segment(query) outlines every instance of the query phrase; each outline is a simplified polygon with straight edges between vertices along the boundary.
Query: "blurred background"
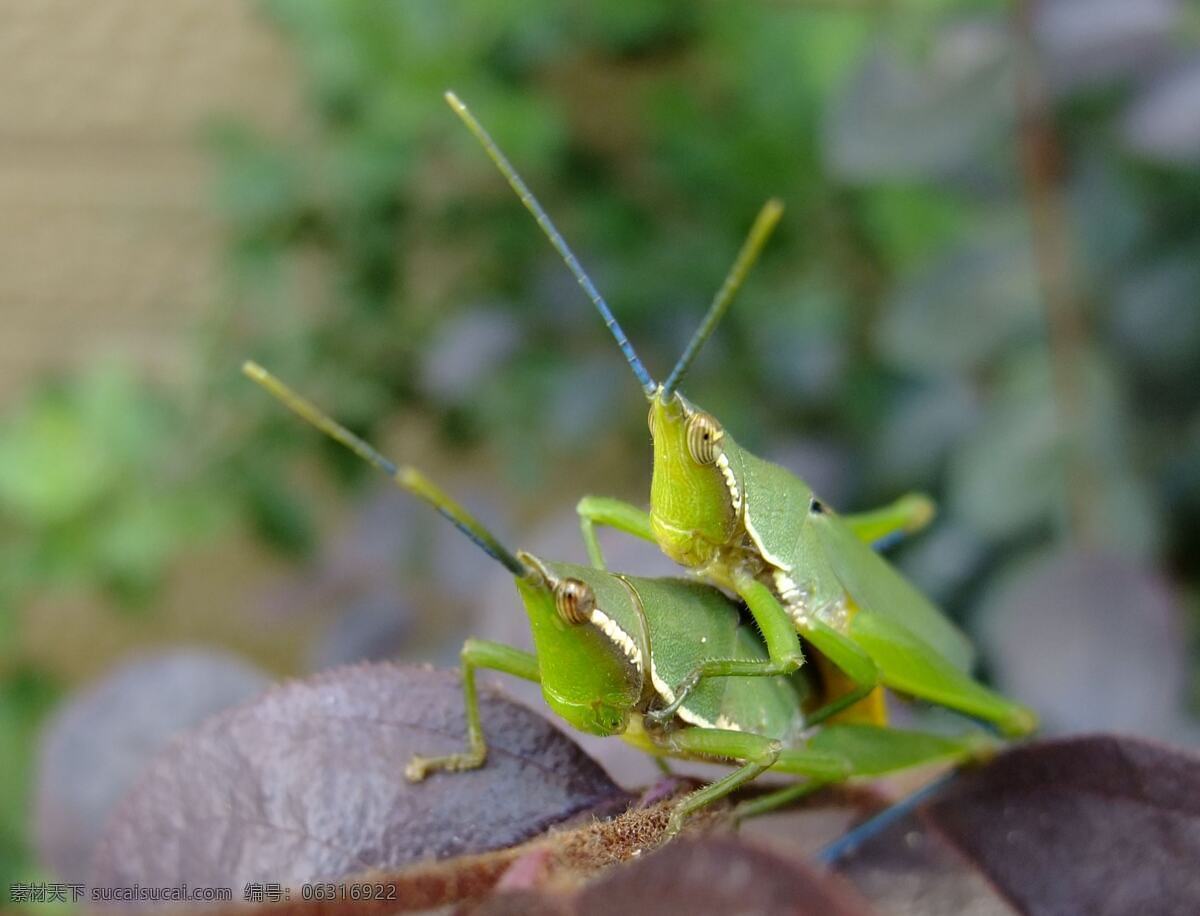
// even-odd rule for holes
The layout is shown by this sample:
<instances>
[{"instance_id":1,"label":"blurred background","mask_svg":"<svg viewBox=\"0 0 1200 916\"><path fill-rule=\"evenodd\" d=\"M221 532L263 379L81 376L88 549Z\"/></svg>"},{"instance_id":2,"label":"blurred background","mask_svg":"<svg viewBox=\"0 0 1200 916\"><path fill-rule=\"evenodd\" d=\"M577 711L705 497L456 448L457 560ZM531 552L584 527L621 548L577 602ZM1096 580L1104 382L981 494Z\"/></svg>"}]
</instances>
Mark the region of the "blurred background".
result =
<instances>
[{"instance_id":1,"label":"blurred background","mask_svg":"<svg viewBox=\"0 0 1200 916\"><path fill-rule=\"evenodd\" d=\"M653 373L663 376L692 332L763 200L775 194L788 206L780 231L683 387L750 448L791 467L841 510L868 508L912 488L932 492L942 509L934 527L896 553L897 562L981 642L984 676L1043 712L1048 732L1113 729L1193 744L1200 505L1200 6L1188 0L804 0L552 3L421 0L177 0L173 3L8 0L0 33L0 733L0 882L81 876L103 817L149 755L179 729L282 678L370 657L454 663L465 634L520 640L523 622L507 575L433 516L292 418L238 373L243 358L256 358L393 454L423 465L514 544L582 561L573 504L585 491L647 501L650 456L643 397L586 299L481 150L441 100L453 86L503 145L580 255ZM667 570L644 545L606 537L614 568Z\"/></svg>"}]
</instances>

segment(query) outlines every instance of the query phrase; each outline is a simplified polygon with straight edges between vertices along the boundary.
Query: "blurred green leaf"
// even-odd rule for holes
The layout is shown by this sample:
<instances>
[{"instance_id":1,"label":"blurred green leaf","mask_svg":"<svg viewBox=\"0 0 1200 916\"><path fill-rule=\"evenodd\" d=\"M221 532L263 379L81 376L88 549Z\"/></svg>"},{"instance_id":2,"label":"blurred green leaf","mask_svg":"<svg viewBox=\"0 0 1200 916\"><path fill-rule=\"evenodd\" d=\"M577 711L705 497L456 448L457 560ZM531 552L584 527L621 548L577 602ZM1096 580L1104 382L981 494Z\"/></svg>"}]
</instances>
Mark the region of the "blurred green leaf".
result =
<instances>
[{"instance_id":1,"label":"blurred green leaf","mask_svg":"<svg viewBox=\"0 0 1200 916\"><path fill-rule=\"evenodd\" d=\"M36 733L40 722L59 694L58 686L41 672L25 667L0 672L0 886L9 887L15 880L29 880L35 872L27 825L29 821L31 798L32 759Z\"/></svg>"},{"instance_id":2,"label":"blurred green leaf","mask_svg":"<svg viewBox=\"0 0 1200 916\"><path fill-rule=\"evenodd\" d=\"M1028 238L1021 223L1007 214L974 227L969 239L946 250L938 260L897 286L887 303L876 332L876 341L883 357L898 366L918 374L973 371L1017 341L1041 331L1039 300Z\"/></svg>"},{"instance_id":3,"label":"blurred green leaf","mask_svg":"<svg viewBox=\"0 0 1200 916\"><path fill-rule=\"evenodd\" d=\"M948 483L948 502L953 511L976 530L993 539L1009 538L1030 527L1064 517L1063 493L1066 474L1061 426L1056 412L1044 352L1034 350L1011 366L977 430L958 445L951 458Z\"/></svg>"},{"instance_id":4,"label":"blurred green leaf","mask_svg":"<svg viewBox=\"0 0 1200 916\"><path fill-rule=\"evenodd\" d=\"M1005 27L997 21L980 18L955 22L926 37L927 45L918 58L884 39L878 43L832 104L825 123L825 149L830 168L838 176L855 183L894 179L932 179L976 165L986 147L1011 123L1013 103L1011 51Z\"/></svg>"},{"instance_id":5,"label":"blurred green leaf","mask_svg":"<svg viewBox=\"0 0 1200 916\"><path fill-rule=\"evenodd\" d=\"M33 524L51 524L62 521L82 511L96 500L112 480L116 470L113 457L96 436L97 430L89 429L80 415L59 393L42 394L8 419L0 433L0 505L24 521Z\"/></svg>"}]
</instances>

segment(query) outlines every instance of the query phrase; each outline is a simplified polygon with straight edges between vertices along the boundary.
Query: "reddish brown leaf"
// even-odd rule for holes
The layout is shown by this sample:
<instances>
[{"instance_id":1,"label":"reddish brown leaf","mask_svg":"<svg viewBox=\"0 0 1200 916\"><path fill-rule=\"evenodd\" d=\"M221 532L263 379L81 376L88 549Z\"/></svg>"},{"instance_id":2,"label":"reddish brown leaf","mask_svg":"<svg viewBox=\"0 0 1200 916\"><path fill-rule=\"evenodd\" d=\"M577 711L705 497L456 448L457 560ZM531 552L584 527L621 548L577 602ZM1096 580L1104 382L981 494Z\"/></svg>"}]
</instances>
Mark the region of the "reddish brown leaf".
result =
<instances>
[{"instance_id":1,"label":"reddish brown leaf","mask_svg":"<svg viewBox=\"0 0 1200 916\"><path fill-rule=\"evenodd\" d=\"M963 772L920 811L869 840L836 866L876 903L889 895L870 885L889 869L901 880L939 888L941 904L959 894L958 909L922 904L922 912L964 912L964 899L982 900L980 883L958 867L963 862L986 880L1020 912L1037 915L1200 914L1200 758L1139 739L1110 736L1088 736L1038 743L1012 749L978 770ZM996 912L994 899L979 912Z\"/></svg>"},{"instance_id":2,"label":"reddish brown leaf","mask_svg":"<svg viewBox=\"0 0 1200 916\"><path fill-rule=\"evenodd\" d=\"M978 772L966 774L930 805L929 815L935 825L994 881L1002 893L1027 912L1038 914L1200 914L1200 759L1138 739L1096 736L1050 742L1014 749Z\"/></svg>"},{"instance_id":3,"label":"reddish brown leaf","mask_svg":"<svg viewBox=\"0 0 1200 916\"><path fill-rule=\"evenodd\" d=\"M465 731L461 689L454 673L386 664L345 668L282 686L250 704L212 718L156 758L108 826L94 862L92 886L173 886L184 883L241 889L252 880L295 885L419 861L507 847L581 811L625 804L627 797L570 739L532 711L485 691L480 701L491 754L485 768L467 773L437 774L417 786L405 781L403 767L413 753L443 753L463 748Z\"/></svg>"},{"instance_id":4,"label":"reddish brown leaf","mask_svg":"<svg viewBox=\"0 0 1200 916\"><path fill-rule=\"evenodd\" d=\"M800 861L730 835L715 835L697 839L679 839L636 861L612 868L576 892L562 894L530 892L499 893L473 912L487 916L515 913L560 914L564 916L669 916L694 913L715 916L864 916L869 912L858 896L838 879L815 871Z\"/></svg>"}]
</instances>

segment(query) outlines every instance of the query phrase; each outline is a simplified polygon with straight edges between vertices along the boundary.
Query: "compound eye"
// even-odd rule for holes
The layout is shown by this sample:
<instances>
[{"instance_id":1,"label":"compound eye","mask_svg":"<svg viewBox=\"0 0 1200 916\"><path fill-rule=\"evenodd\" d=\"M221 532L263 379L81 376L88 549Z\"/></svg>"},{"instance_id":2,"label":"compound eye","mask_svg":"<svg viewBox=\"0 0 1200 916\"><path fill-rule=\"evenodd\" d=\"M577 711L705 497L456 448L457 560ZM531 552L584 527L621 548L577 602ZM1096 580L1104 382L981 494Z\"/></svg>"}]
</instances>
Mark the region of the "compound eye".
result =
<instances>
[{"instance_id":1,"label":"compound eye","mask_svg":"<svg viewBox=\"0 0 1200 916\"><path fill-rule=\"evenodd\" d=\"M716 462L719 452L719 443L723 435L723 430L712 416L698 411L688 418L686 430L686 439L689 452L694 461L702 465L710 465Z\"/></svg>"},{"instance_id":2,"label":"compound eye","mask_svg":"<svg viewBox=\"0 0 1200 916\"><path fill-rule=\"evenodd\" d=\"M579 625L589 621L591 612L595 606L595 598L592 589L583 581L572 578L567 578L560 581L555 590L555 606L560 617L570 625Z\"/></svg>"}]
</instances>

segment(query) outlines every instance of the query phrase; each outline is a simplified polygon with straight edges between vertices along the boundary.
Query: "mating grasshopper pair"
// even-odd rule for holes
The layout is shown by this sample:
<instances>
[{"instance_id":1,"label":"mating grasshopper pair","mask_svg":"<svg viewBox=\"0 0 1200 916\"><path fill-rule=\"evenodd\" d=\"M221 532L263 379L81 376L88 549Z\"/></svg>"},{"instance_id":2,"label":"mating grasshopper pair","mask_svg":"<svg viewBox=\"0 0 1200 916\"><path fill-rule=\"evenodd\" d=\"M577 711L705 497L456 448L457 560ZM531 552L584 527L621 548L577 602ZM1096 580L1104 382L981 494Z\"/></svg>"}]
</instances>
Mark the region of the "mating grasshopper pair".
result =
<instances>
[{"instance_id":1,"label":"mating grasshopper pair","mask_svg":"<svg viewBox=\"0 0 1200 916\"><path fill-rule=\"evenodd\" d=\"M932 514L928 501L912 496L876 512L843 519L824 505L800 479L740 448L713 418L679 395L678 382L723 314L781 214L778 202L768 202L700 327L665 383L653 382L607 305L537 201L485 130L451 92L446 99L483 145L601 313L649 400L654 459L650 512L615 500L587 496L578 505L592 569L512 552L456 502L413 467L398 467L252 362L244 370L296 412L432 505L512 573L529 619L537 654L490 642L468 639L462 651L469 749L461 754L410 760L406 773L415 782L433 771L479 768L487 758L473 674L481 667L539 682L548 705L574 727L593 734L618 735L657 756L737 762L735 771L684 799L673 812L669 831L678 831L687 815L770 769L808 779L741 806L740 815L766 811L834 780L875 775L929 762L968 760L993 744L981 733L947 737L887 727L878 687L883 686L990 721L1008 736L1026 734L1036 726L1034 714L974 681L967 673L974 653L966 637L868 545L878 546L923 525ZM653 542L702 581L639 578L606 571L594 530L601 523ZM797 672L803 661L801 636L813 651L822 675L815 705ZM740 606L716 586L737 594L757 626L744 623Z\"/></svg>"}]
</instances>

